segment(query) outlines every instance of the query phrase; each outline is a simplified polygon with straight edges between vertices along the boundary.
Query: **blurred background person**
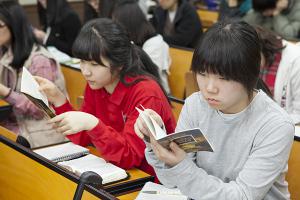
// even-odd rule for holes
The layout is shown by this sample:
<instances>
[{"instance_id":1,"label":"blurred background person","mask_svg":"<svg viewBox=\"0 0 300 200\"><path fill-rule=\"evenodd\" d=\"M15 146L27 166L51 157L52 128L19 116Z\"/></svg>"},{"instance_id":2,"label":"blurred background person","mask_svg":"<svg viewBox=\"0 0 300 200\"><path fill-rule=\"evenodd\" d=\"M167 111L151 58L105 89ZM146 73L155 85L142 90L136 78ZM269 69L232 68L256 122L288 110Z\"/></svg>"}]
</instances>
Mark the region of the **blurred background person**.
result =
<instances>
[{"instance_id":1,"label":"blurred background person","mask_svg":"<svg viewBox=\"0 0 300 200\"><path fill-rule=\"evenodd\" d=\"M124 1L124 2L117 4L113 12L112 16L113 20L117 22L126 29L129 35L131 41L133 41L136 45L140 47L149 55L153 62L157 65L159 69L159 73L163 86L167 93L170 93L168 82L168 72L170 64L169 47L160 34L157 34L154 28L151 23L147 20L144 14L136 1Z\"/></svg>"},{"instance_id":2,"label":"blurred background person","mask_svg":"<svg viewBox=\"0 0 300 200\"><path fill-rule=\"evenodd\" d=\"M288 112L295 123L300 123L300 46L284 40L279 36L273 32L261 27L255 26L256 30L260 38L260 42L262 47L262 59L261 64L260 77L266 84L270 90L273 95L273 99L282 107Z\"/></svg>"},{"instance_id":3,"label":"blurred background person","mask_svg":"<svg viewBox=\"0 0 300 200\"><path fill-rule=\"evenodd\" d=\"M36 107L24 94L20 93L22 70L23 66L29 70L34 76L41 76L53 82L66 94L64 79L59 64L55 61L47 50L36 42L32 30L31 26L28 21L24 11L17 1L11 0L2 0L0 3L0 85L0 96L6 101L13 106L13 114L0 124L9 129L15 133L21 135L26 138L32 147L36 147L61 142L65 140L64 136L56 132L47 122L48 119L44 119L43 112Z\"/></svg>"},{"instance_id":4,"label":"blurred background person","mask_svg":"<svg viewBox=\"0 0 300 200\"><path fill-rule=\"evenodd\" d=\"M245 21L251 24L259 25L274 31L282 36L286 38L299 38L300 24L300 0L253 0L252 5L253 3L253 10L248 12L248 13L244 18Z\"/></svg>"},{"instance_id":5,"label":"blurred background person","mask_svg":"<svg viewBox=\"0 0 300 200\"><path fill-rule=\"evenodd\" d=\"M74 41L81 27L81 23L78 14L74 11L66 0L38 0L38 4L37 4L40 23L44 30L34 29L34 33L37 39L45 45L48 46L54 46L59 50L72 56L71 49Z\"/></svg>"},{"instance_id":6,"label":"blurred background person","mask_svg":"<svg viewBox=\"0 0 300 200\"><path fill-rule=\"evenodd\" d=\"M202 33L202 26L199 18L195 8L191 4L185 0L158 0L159 5L153 12L153 18L150 19L157 32L162 35L164 39L168 44L175 45L192 48L195 46L198 40Z\"/></svg>"}]
</instances>

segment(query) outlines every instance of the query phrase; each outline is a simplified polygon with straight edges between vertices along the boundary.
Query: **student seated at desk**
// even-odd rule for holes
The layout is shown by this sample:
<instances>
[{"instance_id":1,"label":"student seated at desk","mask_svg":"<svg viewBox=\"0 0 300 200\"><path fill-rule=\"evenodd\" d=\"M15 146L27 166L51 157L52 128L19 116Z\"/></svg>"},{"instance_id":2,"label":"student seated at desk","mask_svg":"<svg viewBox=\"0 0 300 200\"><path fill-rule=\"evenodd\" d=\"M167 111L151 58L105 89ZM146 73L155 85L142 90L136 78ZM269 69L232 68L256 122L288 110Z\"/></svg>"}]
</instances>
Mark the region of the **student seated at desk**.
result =
<instances>
[{"instance_id":1,"label":"student seated at desk","mask_svg":"<svg viewBox=\"0 0 300 200\"><path fill-rule=\"evenodd\" d=\"M266 83L272 93L275 101L289 113L295 124L300 122L300 46L297 45L282 39L282 38L275 33L262 27L254 26L259 35L262 47L262 58L260 76L262 80Z\"/></svg>"},{"instance_id":2,"label":"student seated at desk","mask_svg":"<svg viewBox=\"0 0 300 200\"><path fill-rule=\"evenodd\" d=\"M274 31L282 36L286 38L300 38L300 0L253 0L252 2L253 6L253 10L249 11L244 18L245 21L251 24L255 25L259 25Z\"/></svg>"},{"instance_id":3,"label":"student seated at desk","mask_svg":"<svg viewBox=\"0 0 300 200\"><path fill-rule=\"evenodd\" d=\"M294 125L286 112L262 91L254 89L259 76L260 62L260 45L258 36L254 28L245 22L220 22L212 26L203 36L194 53L192 64L192 70L196 75L198 84L201 92L197 92L187 98L177 124L176 131L180 131L192 128L200 128L214 148L214 152L200 152L187 154L174 143L170 144L170 150L165 149L157 143L144 124L142 118L138 118L135 124L135 131L142 139L144 135L150 136L151 140L147 145L145 153L148 162L153 166L160 181L168 187L178 187L182 193L194 199L209 200L217 200L228 199L233 200L290 199L287 182L285 180L285 175L287 171L287 163L294 136ZM162 124L160 117L155 111L148 110L159 124Z\"/></svg>"},{"instance_id":4,"label":"student seated at desk","mask_svg":"<svg viewBox=\"0 0 300 200\"><path fill-rule=\"evenodd\" d=\"M78 15L72 8L66 0L38 0L37 9L38 7L38 12L40 23L43 29L41 30L34 28L34 33L37 39L42 43L47 46L54 46L61 51L71 56L71 49L74 41L81 27L81 23Z\"/></svg>"},{"instance_id":5,"label":"student seated at desk","mask_svg":"<svg viewBox=\"0 0 300 200\"><path fill-rule=\"evenodd\" d=\"M169 48L168 44L165 42L160 34L157 34L154 28L150 22L146 18L146 17L138 5L134 0L130 1L127 0L116 5L111 18L124 27L127 31L131 40L145 51L156 65L159 67L159 72L161 79L162 86L163 86L167 93L170 93L170 90L168 82L168 73L170 65L170 61Z\"/></svg>"},{"instance_id":6,"label":"student seated at desk","mask_svg":"<svg viewBox=\"0 0 300 200\"><path fill-rule=\"evenodd\" d=\"M196 44L198 40L202 33L202 26L200 20L194 7L186 0L158 0L159 5L153 12L153 17L151 21L157 32L162 35L164 39L168 44L180 46L193 48Z\"/></svg>"},{"instance_id":7,"label":"student seated at desk","mask_svg":"<svg viewBox=\"0 0 300 200\"><path fill-rule=\"evenodd\" d=\"M17 1L11 0L0 1L0 87L0 97L12 105L14 112L12 116L9 116L7 120L1 124L12 131L25 137L29 142L32 147L36 147L46 145L63 141L65 138L54 130L52 128L43 117L43 113L22 94L20 92L20 87L22 71L23 66L27 68L33 75L41 76L52 81L66 94L64 79L59 65L46 49L40 45L35 41L33 32L24 12L23 8L19 5Z\"/></svg>"},{"instance_id":8,"label":"student seated at desk","mask_svg":"<svg viewBox=\"0 0 300 200\"><path fill-rule=\"evenodd\" d=\"M159 77L157 67L152 63L150 57L145 57L149 60L141 60L139 56L146 53L131 43L126 32L122 27L111 20L104 18L100 18L88 22L82 29L74 44L73 49L74 55L82 60L80 65L82 73L88 83L85 91L84 100L81 111L71 111L73 110L70 104L56 86L49 81L41 78L37 78L42 90L47 94L49 101L56 106L55 110L58 115L50 121L56 128L60 132L68 137L72 142L85 146L92 143L101 153L104 159L125 169L135 167L139 168L148 173L154 174L151 166L146 162L144 154L145 144L137 136L134 131L134 124L139 112L134 107L140 107L151 108L160 114L165 124L168 132L173 132L175 127L175 121L167 98L155 77Z\"/></svg>"}]
</instances>

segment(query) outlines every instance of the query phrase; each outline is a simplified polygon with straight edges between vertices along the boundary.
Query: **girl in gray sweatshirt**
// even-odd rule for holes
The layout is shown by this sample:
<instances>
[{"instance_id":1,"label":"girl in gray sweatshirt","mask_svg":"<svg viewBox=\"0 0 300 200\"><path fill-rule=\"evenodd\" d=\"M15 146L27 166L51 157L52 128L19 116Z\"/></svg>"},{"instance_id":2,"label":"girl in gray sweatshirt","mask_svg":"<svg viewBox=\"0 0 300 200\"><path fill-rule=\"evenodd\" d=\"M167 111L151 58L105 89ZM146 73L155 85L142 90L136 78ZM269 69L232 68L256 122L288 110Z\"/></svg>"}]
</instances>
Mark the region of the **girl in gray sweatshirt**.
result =
<instances>
[{"instance_id":1,"label":"girl in gray sweatshirt","mask_svg":"<svg viewBox=\"0 0 300 200\"><path fill-rule=\"evenodd\" d=\"M287 163L294 135L294 125L288 114L262 91L254 89L259 75L260 61L260 48L258 36L254 28L244 22L227 22L223 21L216 24L204 34L194 53L192 64L192 70L196 75L200 91L187 98L175 131L180 131L193 128L200 128L214 148L214 152L199 152L187 154L174 143L170 143L170 149L166 149L159 145L146 128L141 118L138 118L135 124L135 131L142 139L144 135L150 136L150 143L146 143L147 147L145 151L147 160L154 168L161 183L168 187L178 187L182 193L194 199L209 200L258 200L262 199L269 200L290 199L287 182L285 180L285 175L287 171ZM162 126L161 118L152 110L146 111Z\"/></svg>"}]
</instances>

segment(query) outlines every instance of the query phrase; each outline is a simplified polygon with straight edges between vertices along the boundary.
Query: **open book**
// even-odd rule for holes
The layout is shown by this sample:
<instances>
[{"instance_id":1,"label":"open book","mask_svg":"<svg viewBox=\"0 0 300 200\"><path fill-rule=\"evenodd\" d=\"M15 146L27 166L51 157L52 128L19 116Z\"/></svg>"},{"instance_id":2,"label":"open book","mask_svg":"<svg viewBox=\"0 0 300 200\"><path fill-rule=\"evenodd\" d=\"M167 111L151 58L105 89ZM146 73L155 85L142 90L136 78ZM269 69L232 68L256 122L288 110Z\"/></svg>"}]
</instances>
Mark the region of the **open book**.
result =
<instances>
[{"instance_id":1,"label":"open book","mask_svg":"<svg viewBox=\"0 0 300 200\"><path fill-rule=\"evenodd\" d=\"M75 144L71 142L56 145L42 148L34 150L34 152L54 162L58 162L57 164L63 167L79 176L84 172L88 171L92 171L100 175L102 179L102 184L104 184L122 180L128 177L128 175L125 170L105 161L105 160L99 157L89 154L89 149Z\"/></svg>"},{"instance_id":2,"label":"open book","mask_svg":"<svg viewBox=\"0 0 300 200\"><path fill-rule=\"evenodd\" d=\"M108 163L103 159L94 155L90 154L76 159L57 163L59 165L71 171L79 176L84 172L88 171L92 171L100 175L102 179L102 184L105 184L113 182L124 179L128 177L128 175L125 170L110 163Z\"/></svg>"},{"instance_id":3,"label":"open book","mask_svg":"<svg viewBox=\"0 0 300 200\"><path fill-rule=\"evenodd\" d=\"M136 199L137 200L180 200L188 200L189 198L181 193L179 189L176 188L172 189L166 188L165 186L151 182L147 182L142 189Z\"/></svg>"},{"instance_id":4,"label":"open book","mask_svg":"<svg viewBox=\"0 0 300 200\"><path fill-rule=\"evenodd\" d=\"M192 152L203 151L208 151L213 152L213 149L211 145L207 139L203 134L199 128L191 129L179 132L174 133L167 135L167 134L163 127L160 127L154 119L146 112L136 107L136 108L140 114L141 117L146 124L147 127L159 144L166 148L169 148L169 143L174 142L179 145L182 149L188 153ZM149 138L145 137L145 141L149 142Z\"/></svg>"},{"instance_id":5,"label":"open book","mask_svg":"<svg viewBox=\"0 0 300 200\"><path fill-rule=\"evenodd\" d=\"M46 116L50 117L51 118L55 117L55 113L51 109L49 106L48 100L45 94L41 93L39 90L39 85L29 71L24 67L23 68L21 82L21 92L26 95L27 98L32 102L46 114Z\"/></svg>"}]
</instances>

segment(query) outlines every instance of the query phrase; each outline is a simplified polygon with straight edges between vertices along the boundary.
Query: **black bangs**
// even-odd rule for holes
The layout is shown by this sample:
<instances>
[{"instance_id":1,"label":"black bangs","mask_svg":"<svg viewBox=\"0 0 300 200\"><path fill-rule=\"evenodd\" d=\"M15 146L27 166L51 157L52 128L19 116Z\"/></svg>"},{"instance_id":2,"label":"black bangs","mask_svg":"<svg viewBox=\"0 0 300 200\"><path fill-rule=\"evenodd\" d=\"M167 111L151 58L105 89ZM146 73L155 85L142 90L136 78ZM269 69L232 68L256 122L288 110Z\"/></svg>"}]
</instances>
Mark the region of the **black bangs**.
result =
<instances>
[{"instance_id":1,"label":"black bangs","mask_svg":"<svg viewBox=\"0 0 300 200\"><path fill-rule=\"evenodd\" d=\"M74 42L72 49L72 52L75 57L86 61L94 61L101 65L105 66L101 60L101 56L107 57L106 56L105 54L106 50L106 45L104 41L101 37L97 30L92 27L90 23L87 23L82 29ZM89 31L92 29L94 31Z\"/></svg>"},{"instance_id":2,"label":"black bangs","mask_svg":"<svg viewBox=\"0 0 300 200\"><path fill-rule=\"evenodd\" d=\"M193 72L198 73L207 72L220 75L221 76L228 80L233 80L242 83L247 89L254 88L259 75L260 61L260 45L258 36L254 28L245 22L237 21L222 21L217 23L205 32L201 38L194 53L191 68Z\"/></svg>"}]
</instances>

